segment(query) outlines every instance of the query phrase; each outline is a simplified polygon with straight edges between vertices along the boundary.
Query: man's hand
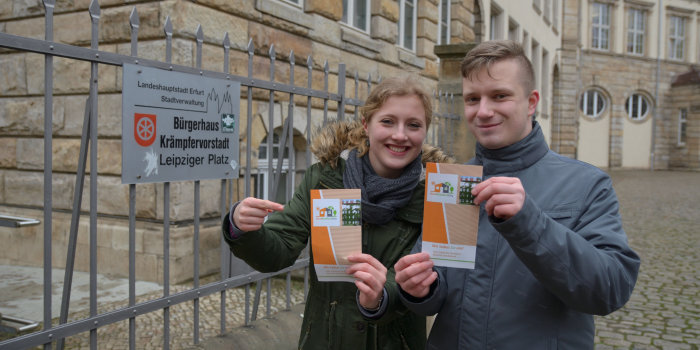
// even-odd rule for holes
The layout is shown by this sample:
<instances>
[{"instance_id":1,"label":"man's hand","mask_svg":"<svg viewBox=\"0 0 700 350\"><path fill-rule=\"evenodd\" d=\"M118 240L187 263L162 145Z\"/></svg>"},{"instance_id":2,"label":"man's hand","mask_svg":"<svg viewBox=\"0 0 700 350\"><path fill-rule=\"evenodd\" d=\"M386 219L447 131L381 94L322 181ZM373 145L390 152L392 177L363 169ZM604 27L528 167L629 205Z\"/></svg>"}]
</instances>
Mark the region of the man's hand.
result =
<instances>
[{"instance_id":1,"label":"man's hand","mask_svg":"<svg viewBox=\"0 0 700 350\"><path fill-rule=\"evenodd\" d=\"M430 286L437 278L437 272L433 271L433 263L430 257L427 253L418 253L402 257L394 266L396 271L395 280L405 292L416 298L421 298L426 296L430 290Z\"/></svg>"},{"instance_id":2,"label":"man's hand","mask_svg":"<svg viewBox=\"0 0 700 350\"><path fill-rule=\"evenodd\" d=\"M284 209L284 206L278 203L266 200L263 200L252 197L248 197L239 203L234 210L233 216L234 224L242 231L246 232L260 229L266 216L273 211L280 211Z\"/></svg>"},{"instance_id":3,"label":"man's hand","mask_svg":"<svg viewBox=\"0 0 700 350\"><path fill-rule=\"evenodd\" d=\"M486 202L485 209L488 215L501 219L506 220L514 216L522 209L526 195L525 191L519 178L509 177L492 177L479 184L471 190L474 197L474 203L479 206L482 202Z\"/></svg>"},{"instance_id":4,"label":"man's hand","mask_svg":"<svg viewBox=\"0 0 700 350\"><path fill-rule=\"evenodd\" d=\"M346 259L353 264L345 271L356 279L355 284L360 292L359 299L361 305L366 309L374 309L380 306L380 299L383 294L384 285L386 281L387 268L375 258L368 254L353 254Z\"/></svg>"}]
</instances>

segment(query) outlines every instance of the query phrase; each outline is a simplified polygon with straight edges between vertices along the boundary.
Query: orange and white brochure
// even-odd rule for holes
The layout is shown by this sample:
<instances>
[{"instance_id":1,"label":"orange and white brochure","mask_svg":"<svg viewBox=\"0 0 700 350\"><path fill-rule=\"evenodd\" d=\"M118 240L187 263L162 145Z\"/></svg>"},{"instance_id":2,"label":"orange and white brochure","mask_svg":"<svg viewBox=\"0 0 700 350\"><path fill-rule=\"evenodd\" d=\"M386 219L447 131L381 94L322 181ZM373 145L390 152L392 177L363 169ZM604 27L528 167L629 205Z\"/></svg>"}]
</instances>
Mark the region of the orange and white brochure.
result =
<instances>
[{"instance_id":1,"label":"orange and white brochure","mask_svg":"<svg viewBox=\"0 0 700 350\"><path fill-rule=\"evenodd\" d=\"M314 266L318 280L322 282L332 282L339 281L354 282L354 277L344 272L351 265L347 260L348 256L362 251L361 210L361 189L328 189L326 190L311 190L311 241Z\"/></svg>"},{"instance_id":2,"label":"orange and white brochure","mask_svg":"<svg viewBox=\"0 0 700 350\"><path fill-rule=\"evenodd\" d=\"M422 247L422 251L428 253L436 266L473 269L475 264L479 214L480 207L473 204L472 188L482 181L482 166L439 163L426 163L426 171Z\"/></svg>"}]
</instances>

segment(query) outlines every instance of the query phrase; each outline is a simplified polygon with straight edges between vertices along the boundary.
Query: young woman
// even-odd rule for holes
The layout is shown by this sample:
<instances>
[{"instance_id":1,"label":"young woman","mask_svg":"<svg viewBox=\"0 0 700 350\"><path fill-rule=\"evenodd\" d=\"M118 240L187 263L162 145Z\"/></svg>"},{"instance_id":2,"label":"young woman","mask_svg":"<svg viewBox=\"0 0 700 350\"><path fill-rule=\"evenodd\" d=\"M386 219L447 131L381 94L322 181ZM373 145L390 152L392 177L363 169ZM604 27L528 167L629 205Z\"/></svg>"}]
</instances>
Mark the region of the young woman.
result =
<instances>
[{"instance_id":1,"label":"young woman","mask_svg":"<svg viewBox=\"0 0 700 350\"><path fill-rule=\"evenodd\" d=\"M299 349L423 349L426 341L425 318L407 311L400 301L393 266L403 256L410 252L421 231L424 191L424 163L449 161L442 152L424 143L432 115L430 98L417 83L409 79L385 79L373 89L361 111L362 121L333 123L324 128L314 139L312 150L319 162L309 167L292 200L284 206L274 202L249 197L235 204L223 222L223 234L233 253L258 271L273 272L291 265L307 245L310 235L310 189L360 188L362 193L362 252L350 257L351 267L346 271L356 277L355 285L345 282L318 282L314 268L310 268L310 286L299 343Z\"/></svg>"}]
</instances>

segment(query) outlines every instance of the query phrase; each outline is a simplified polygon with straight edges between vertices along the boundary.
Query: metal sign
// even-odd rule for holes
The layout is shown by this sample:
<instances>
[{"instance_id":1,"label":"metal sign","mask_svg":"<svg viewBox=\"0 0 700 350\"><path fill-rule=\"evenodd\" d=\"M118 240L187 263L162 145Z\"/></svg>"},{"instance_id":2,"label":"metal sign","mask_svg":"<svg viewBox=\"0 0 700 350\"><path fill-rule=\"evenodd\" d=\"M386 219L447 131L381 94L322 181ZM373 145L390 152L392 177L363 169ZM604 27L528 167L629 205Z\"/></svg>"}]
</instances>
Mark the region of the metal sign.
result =
<instances>
[{"instance_id":1,"label":"metal sign","mask_svg":"<svg viewBox=\"0 0 700 350\"><path fill-rule=\"evenodd\" d=\"M231 81L129 64L123 64L122 120L122 184L230 178L237 178L239 165L239 132L240 82Z\"/></svg>"}]
</instances>

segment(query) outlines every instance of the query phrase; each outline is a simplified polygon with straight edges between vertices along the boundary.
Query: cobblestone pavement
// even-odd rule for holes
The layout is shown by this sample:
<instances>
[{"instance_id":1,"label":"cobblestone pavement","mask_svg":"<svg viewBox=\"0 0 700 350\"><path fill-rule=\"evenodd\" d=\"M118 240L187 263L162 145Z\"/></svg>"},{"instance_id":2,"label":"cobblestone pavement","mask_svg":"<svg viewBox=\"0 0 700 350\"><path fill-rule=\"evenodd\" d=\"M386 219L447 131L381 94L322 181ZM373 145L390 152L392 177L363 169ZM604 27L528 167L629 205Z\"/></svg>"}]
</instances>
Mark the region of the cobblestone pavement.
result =
<instances>
[{"instance_id":1,"label":"cobblestone pavement","mask_svg":"<svg viewBox=\"0 0 700 350\"><path fill-rule=\"evenodd\" d=\"M700 349L700 247L700 172L634 171L612 171L613 187L619 196L623 222L630 244L641 257L642 263L637 283L633 295L625 307L605 317L596 317L596 349Z\"/></svg>"},{"instance_id":2,"label":"cobblestone pavement","mask_svg":"<svg viewBox=\"0 0 700 350\"><path fill-rule=\"evenodd\" d=\"M620 200L623 222L631 245L643 259L637 284L631 299L625 307L605 317L596 317L596 349L700 349L700 229L700 172L634 171L612 171L613 184ZM193 345L193 311L192 302L171 306L170 325L170 349L187 349ZM136 349L159 349L163 347L163 312L156 312L137 317ZM220 298L219 293L200 299L200 339L215 337L219 332L220 323L219 316ZM128 349L128 320L98 329L98 349ZM244 321L243 308L245 297L243 288L227 291L227 330L242 325ZM271 313L285 308L284 280L273 280ZM67 339L66 349L89 349L87 333ZM292 289L292 304L300 303L304 299L301 284L297 281ZM162 291L138 297L140 301L160 297ZM171 286L171 295L191 287L186 285ZM259 318L265 314L265 290L263 289ZM100 313L123 305L100 305ZM71 319L87 317L83 314L75 314ZM200 286L208 282L203 279Z\"/></svg>"}]
</instances>

